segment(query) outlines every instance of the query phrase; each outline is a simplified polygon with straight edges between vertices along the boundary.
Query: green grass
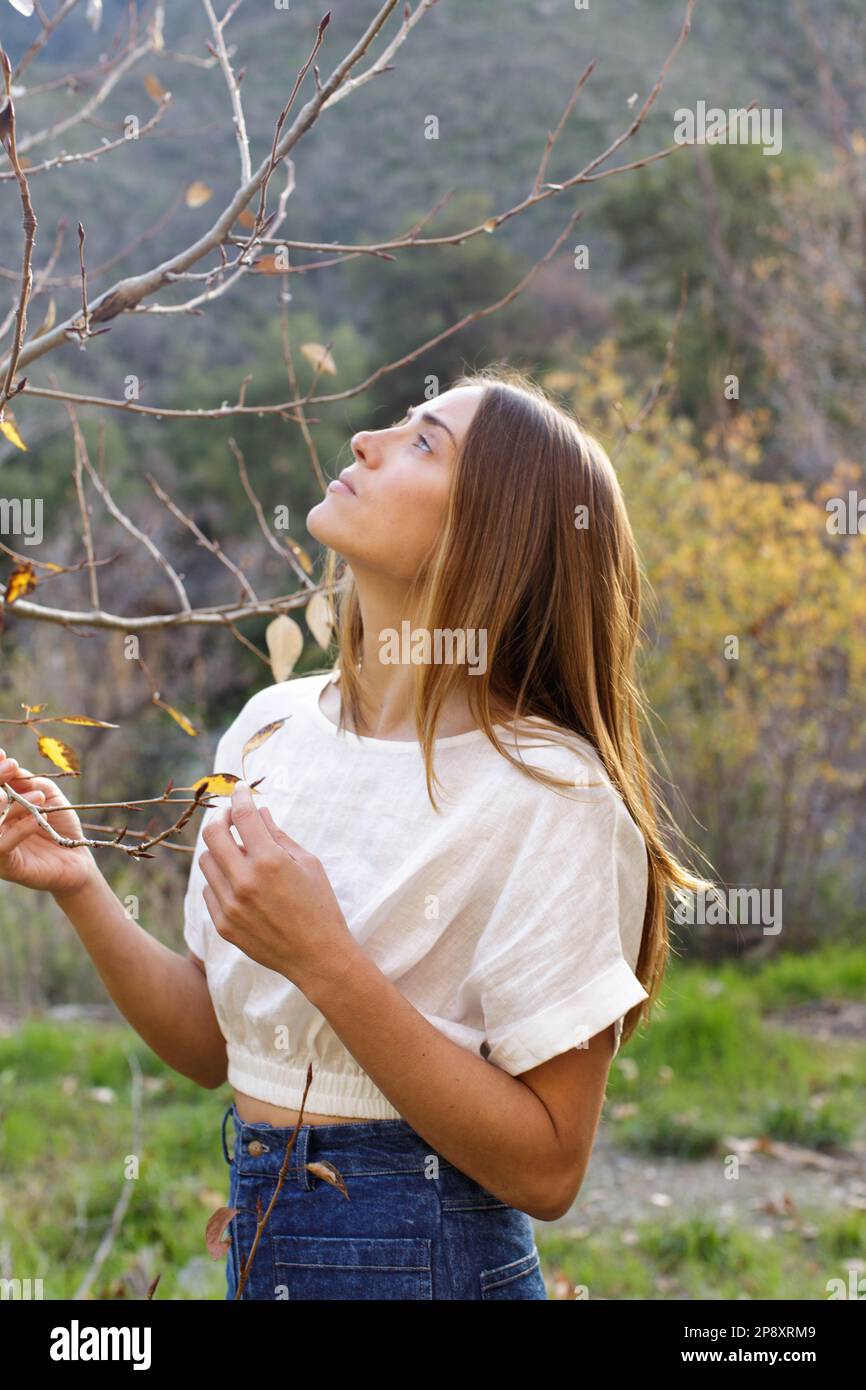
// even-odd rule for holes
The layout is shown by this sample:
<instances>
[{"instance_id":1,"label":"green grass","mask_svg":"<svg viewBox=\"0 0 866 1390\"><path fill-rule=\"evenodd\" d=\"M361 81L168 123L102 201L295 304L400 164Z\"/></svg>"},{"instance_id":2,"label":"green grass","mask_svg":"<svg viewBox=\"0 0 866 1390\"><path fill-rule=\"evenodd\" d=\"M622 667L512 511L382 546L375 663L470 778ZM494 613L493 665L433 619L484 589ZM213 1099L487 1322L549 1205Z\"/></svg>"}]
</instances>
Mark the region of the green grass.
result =
<instances>
[{"instance_id":1,"label":"green grass","mask_svg":"<svg viewBox=\"0 0 866 1390\"><path fill-rule=\"evenodd\" d=\"M134 1053L143 1074L142 1135L134 1192L113 1249L91 1289L91 1297L141 1297L149 1282L160 1273L156 1299L223 1298L226 1266L208 1256L203 1239L207 1218L227 1198L228 1174L218 1134L222 1115L232 1096L228 1086L207 1092L164 1066L135 1034L123 1027L33 1021L0 1046L0 1224L10 1248L4 1275L43 1279L45 1298L72 1298L86 1272L119 1197L132 1148L131 1075L127 1054ZM108 1104L88 1094L95 1088L111 1088L117 1099Z\"/></svg>"},{"instance_id":2,"label":"green grass","mask_svg":"<svg viewBox=\"0 0 866 1390\"><path fill-rule=\"evenodd\" d=\"M161 1274L156 1299L223 1298L224 1263L211 1261L203 1241L208 1215L226 1200L228 1174L219 1139L220 1118L232 1095L228 1086L207 1092L169 1070L128 1028L34 1019L0 1043L0 1220L5 1276L43 1279L46 1299L73 1296L110 1221L132 1147L130 1052L134 1054L143 1075L142 1134L134 1192L114 1246L91 1291L92 1297L141 1297L151 1279ZM854 1039L823 1043L770 1025L765 1013L812 997L864 998L866 950L834 947L800 960L785 960L757 969L673 965L652 1024L631 1040L612 1069L603 1122L614 1142L643 1154L695 1158L725 1154L725 1136L769 1136L827 1151L863 1138L866 1043ZM823 1213L800 1209L773 1225L760 1213L746 1224L717 1215L709 1200L705 1214L685 1218L674 1209L632 1226L584 1221L579 1234L539 1224L538 1241L547 1280L560 1275L598 1298L825 1298L828 1279L842 1279L866 1248L866 1212ZM105 1104L96 1088L109 1088L115 1100Z\"/></svg>"},{"instance_id":3,"label":"green grass","mask_svg":"<svg viewBox=\"0 0 866 1390\"><path fill-rule=\"evenodd\" d=\"M606 1226L580 1238L556 1231L537 1237L542 1263L554 1298L557 1279L562 1280L560 1297L656 1300L821 1300L829 1298L833 1279L849 1290L851 1268L862 1277L866 1216L862 1211L832 1216L802 1210L796 1223L765 1233L706 1217L647 1223L625 1232Z\"/></svg>"},{"instance_id":4,"label":"green grass","mask_svg":"<svg viewBox=\"0 0 866 1390\"><path fill-rule=\"evenodd\" d=\"M866 999L866 948L833 946L805 957L775 962L753 971L731 965L705 967L673 965L652 1023L634 1036L612 1068L606 1116L617 1142L641 1152L697 1158L721 1151L725 1135L744 1133L806 1144L822 1150L846 1147L864 1130L864 1087L866 1083L866 1045L850 1038L821 1043L807 1035L771 1026L767 1015L786 1006L818 998Z\"/></svg>"}]
</instances>

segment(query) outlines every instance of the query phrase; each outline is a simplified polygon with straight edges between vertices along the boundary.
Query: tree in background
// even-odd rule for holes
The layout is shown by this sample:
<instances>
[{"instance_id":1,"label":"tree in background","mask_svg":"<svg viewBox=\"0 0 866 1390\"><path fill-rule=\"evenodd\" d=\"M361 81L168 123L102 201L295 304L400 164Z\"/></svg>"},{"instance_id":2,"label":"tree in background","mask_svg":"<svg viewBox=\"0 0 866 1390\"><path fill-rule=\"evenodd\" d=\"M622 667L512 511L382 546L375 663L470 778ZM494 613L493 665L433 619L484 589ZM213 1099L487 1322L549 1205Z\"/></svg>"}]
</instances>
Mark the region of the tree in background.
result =
<instances>
[{"instance_id":1,"label":"tree in background","mask_svg":"<svg viewBox=\"0 0 866 1390\"><path fill-rule=\"evenodd\" d=\"M827 499L846 497L853 475L843 460L814 495L802 480L758 479L762 424L744 410L721 451L714 426L702 433L661 396L643 413L639 391L623 370L621 349L609 339L579 361L544 378L609 449L617 464L652 593L645 670L648 697L660 723L667 760L687 806L699 806L705 819L702 845L723 881L783 888L787 946L810 944L846 930L862 913L865 887L859 831L866 808L866 708L859 694L866 684L866 555L860 534L836 534L829 524ZM729 950L740 950L741 936L727 928L717 935ZM768 934L758 943L765 952L778 948L779 939ZM670 399L678 399L675 380L669 381Z\"/></svg>"},{"instance_id":2,"label":"tree in background","mask_svg":"<svg viewBox=\"0 0 866 1390\"><path fill-rule=\"evenodd\" d=\"M555 183L548 179L548 163L594 65L582 72L555 128L548 134L531 186L519 202L467 226L450 210L451 227L432 235L427 228L451 198L448 190L396 237L359 244L293 240L278 234L287 221L296 184L295 155L322 114L384 73L436 0L404 6L396 33L384 35L398 0L382 2L359 38L323 81L315 61L325 44L331 13L321 20L274 127L269 149L254 167L241 84L225 34L237 3L218 20L210 0L202 0L211 60L224 79L238 167L236 188L195 240L138 273L124 276L94 298L88 294L85 226L79 220L77 249L80 308L60 322L48 284L64 239L61 225L49 263L34 274L39 179L49 171L67 177L83 161L98 162L108 182L112 160L129 154L166 116L172 97L149 65L208 61L167 49L164 36L165 2L154 0L145 20L132 5L124 16L129 27L95 69L68 76L68 91L89 87L91 95L38 123L39 88L21 84L25 72L78 8L73 0L47 19L39 11L32 44L15 67L1 49L5 98L0 114L0 134L10 167L0 178L17 189L22 211L22 269L17 303L0 328L9 345L0 367L0 430L17 449L27 449L29 400L53 401L66 411L75 461L73 477L81 541L64 520L65 546L51 542L56 559L38 560L0 541L0 550L13 561L0 607L4 646L20 620L85 636L112 635L102 659L121 690L124 663L134 661L149 685L150 700L193 739L199 732L179 705L163 697L176 671L155 638L195 628L228 633L265 665L273 681L287 679L302 655L306 639L290 612L302 606L318 648L328 648L333 616L324 584L315 584L311 557L289 533L294 498L270 499L272 522L265 512L236 439L227 440L237 472L237 490L268 548L297 586L287 594L266 593L262 566L249 573L253 557L232 555L149 471L144 476L159 504L162 533L154 540L153 503L123 506L107 477L105 435L101 431L95 465L79 420L80 408L96 408L104 415L148 416L201 427L210 421L273 417L297 429L307 452L310 477L322 492L327 485L312 427L321 419L310 411L359 396L463 330L510 305L566 242L582 212L573 208L549 250L507 286L505 257L496 268L496 298L464 311L462 299L477 295L480 266L492 267L476 250L498 227L552 197L642 165L646 161L614 162L640 129L689 30L694 0L687 0L682 28L652 88L616 138L577 172ZM34 383L33 366L70 343L100 351L120 315L171 321L175 315L206 317L221 298L260 276L274 276L280 285L280 343L288 400L254 399L248 373L230 398L193 405L143 401L139 375L124 368L124 390L115 398ZM317 391L321 376L339 376L331 342L292 342L291 279L359 258L391 261L433 250L449 259L447 271L422 315L426 339L406 321L403 352L343 390ZM156 109L148 121L127 115L118 137L80 154L31 155L92 116L127 75L144 68L143 88ZM96 696L82 674L82 702L91 713L50 712L28 692L23 715L4 721L35 735L37 749L64 777L81 775L77 749L41 727L50 724L117 728L93 712ZM174 782L144 804L184 805L169 830L82 826L110 835L84 843L137 858L171 842L207 794L226 794L213 778L204 777L178 791L196 791L195 799L170 797ZM162 542L184 532L231 576L236 596L224 604L194 602L182 568ZM119 533L151 566L150 576L125 581L114 571ZM210 205L215 191L197 175L186 183L183 201L193 210ZM17 800L56 841L48 805L42 813L8 785L5 800ZM266 620L264 651L240 627L247 620ZM109 521L101 527L92 523L88 488L99 497ZM48 294L42 321L28 337L28 313ZM120 261L154 235L150 228L112 259ZM311 366L311 381L302 390L295 353ZM85 13L95 32L101 25L102 5L90 4ZM99 800L99 809L138 810L137 803ZM290 115L305 81L313 90L291 121ZM32 19L32 0L13 0L13 8ZM654 162L682 148L674 144L646 158ZM140 648L146 639L156 648L149 665ZM272 23L286 26L295 17L274 13ZM75 693L72 680L63 680L66 701ZM80 584L87 583L89 603L81 603ZM425 395L438 390L428 378Z\"/></svg>"}]
</instances>

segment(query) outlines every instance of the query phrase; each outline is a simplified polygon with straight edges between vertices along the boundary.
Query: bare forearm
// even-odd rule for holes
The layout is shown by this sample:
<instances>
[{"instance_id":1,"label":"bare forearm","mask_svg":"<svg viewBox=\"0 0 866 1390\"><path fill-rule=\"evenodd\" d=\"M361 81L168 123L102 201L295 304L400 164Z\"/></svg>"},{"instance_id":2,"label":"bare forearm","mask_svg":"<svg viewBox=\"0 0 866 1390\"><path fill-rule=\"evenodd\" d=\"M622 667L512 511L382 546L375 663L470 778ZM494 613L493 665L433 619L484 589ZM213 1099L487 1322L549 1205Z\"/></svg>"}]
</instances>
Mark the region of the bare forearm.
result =
<instances>
[{"instance_id":1,"label":"bare forearm","mask_svg":"<svg viewBox=\"0 0 866 1390\"><path fill-rule=\"evenodd\" d=\"M410 1003L359 947L327 978L304 986L304 992L324 1015L349 1052L398 1111L443 1157L509 1204L545 1219L543 1213L555 1201L562 1181L562 1159L553 1122L543 1104L526 1084L447 1038Z\"/></svg>"},{"instance_id":2,"label":"bare forearm","mask_svg":"<svg viewBox=\"0 0 866 1390\"><path fill-rule=\"evenodd\" d=\"M214 1013L205 976L194 962L160 943L131 919L100 872L88 886L69 896L54 895L82 941L115 1004L143 1040L171 1067L208 1088L225 1081L225 1070L219 1058L225 1058L225 1044Z\"/></svg>"}]
</instances>

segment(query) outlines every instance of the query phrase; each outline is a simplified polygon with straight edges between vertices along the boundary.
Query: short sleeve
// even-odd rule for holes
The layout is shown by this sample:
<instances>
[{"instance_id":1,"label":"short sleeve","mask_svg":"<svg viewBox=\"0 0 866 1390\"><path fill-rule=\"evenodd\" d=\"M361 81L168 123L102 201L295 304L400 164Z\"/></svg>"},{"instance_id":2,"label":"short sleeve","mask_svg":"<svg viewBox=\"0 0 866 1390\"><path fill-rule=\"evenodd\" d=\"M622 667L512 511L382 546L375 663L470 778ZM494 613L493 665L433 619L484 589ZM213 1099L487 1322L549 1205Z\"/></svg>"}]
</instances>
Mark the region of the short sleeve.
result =
<instances>
[{"instance_id":1,"label":"short sleeve","mask_svg":"<svg viewBox=\"0 0 866 1390\"><path fill-rule=\"evenodd\" d=\"M650 996L634 974L640 950L648 884L647 856L643 836L614 788L607 782L566 795L548 790L508 871L494 909L476 947L470 978L479 995L485 1028L487 1060L516 1076L574 1047L580 1047L614 1023L618 1051L624 1014Z\"/></svg>"}]
</instances>

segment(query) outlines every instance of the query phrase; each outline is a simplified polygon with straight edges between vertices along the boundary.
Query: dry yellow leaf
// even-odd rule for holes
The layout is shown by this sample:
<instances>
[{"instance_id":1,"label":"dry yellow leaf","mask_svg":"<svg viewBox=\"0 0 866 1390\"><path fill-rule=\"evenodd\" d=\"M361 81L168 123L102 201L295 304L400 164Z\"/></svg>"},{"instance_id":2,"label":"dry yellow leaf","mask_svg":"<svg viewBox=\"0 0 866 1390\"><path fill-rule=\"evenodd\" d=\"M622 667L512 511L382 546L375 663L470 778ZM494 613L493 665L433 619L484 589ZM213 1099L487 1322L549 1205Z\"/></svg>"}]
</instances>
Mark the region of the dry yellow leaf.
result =
<instances>
[{"instance_id":1,"label":"dry yellow leaf","mask_svg":"<svg viewBox=\"0 0 866 1390\"><path fill-rule=\"evenodd\" d=\"M196 791L201 787L205 787L207 796L232 796L238 782L242 780L235 774L225 773L223 774L214 774L198 779L191 787L184 790ZM250 790L255 792L254 787Z\"/></svg>"},{"instance_id":2,"label":"dry yellow leaf","mask_svg":"<svg viewBox=\"0 0 866 1390\"><path fill-rule=\"evenodd\" d=\"M76 754L73 749L60 740L50 736L40 735L37 740L39 752L63 771L78 774L80 770L80 765Z\"/></svg>"},{"instance_id":3,"label":"dry yellow leaf","mask_svg":"<svg viewBox=\"0 0 866 1390\"><path fill-rule=\"evenodd\" d=\"M301 345L300 350L314 366L326 374L337 375L337 369L333 358L330 352L325 346L315 343L306 343Z\"/></svg>"},{"instance_id":4,"label":"dry yellow leaf","mask_svg":"<svg viewBox=\"0 0 866 1390\"><path fill-rule=\"evenodd\" d=\"M32 564L28 563L16 566L12 571L7 582L5 597L6 603L11 604L33 590L37 585L38 581Z\"/></svg>"},{"instance_id":5,"label":"dry yellow leaf","mask_svg":"<svg viewBox=\"0 0 866 1390\"><path fill-rule=\"evenodd\" d=\"M208 202L213 194L213 190L206 184L200 181L195 181L187 187L185 195L185 202L188 207L192 208L196 208Z\"/></svg>"},{"instance_id":6,"label":"dry yellow leaf","mask_svg":"<svg viewBox=\"0 0 866 1390\"><path fill-rule=\"evenodd\" d=\"M270 738L278 729L282 727L290 716L287 716L282 719L270 723L263 727L250 737L244 745L242 752L242 761L247 754L260 746Z\"/></svg>"},{"instance_id":7,"label":"dry yellow leaf","mask_svg":"<svg viewBox=\"0 0 866 1390\"><path fill-rule=\"evenodd\" d=\"M283 539L286 545L292 552L299 563L307 574L311 574L313 569L313 564L311 559L306 551L301 545L291 538L287 537Z\"/></svg>"},{"instance_id":8,"label":"dry yellow leaf","mask_svg":"<svg viewBox=\"0 0 866 1390\"><path fill-rule=\"evenodd\" d=\"M298 624L287 615L281 614L269 623L265 633L266 642L270 657L272 670L275 683L279 683L288 679L303 649L304 641L302 632Z\"/></svg>"},{"instance_id":9,"label":"dry yellow leaf","mask_svg":"<svg viewBox=\"0 0 866 1390\"><path fill-rule=\"evenodd\" d=\"M305 610L305 619L312 634L317 643L323 650L327 650L331 643L333 630L333 620L331 606L326 595L321 592L313 596Z\"/></svg>"},{"instance_id":10,"label":"dry yellow leaf","mask_svg":"<svg viewBox=\"0 0 866 1390\"><path fill-rule=\"evenodd\" d=\"M158 698L154 698L153 702L167 711L174 720L191 736L196 737L198 732L188 719L180 712L165 702Z\"/></svg>"},{"instance_id":11,"label":"dry yellow leaf","mask_svg":"<svg viewBox=\"0 0 866 1390\"><path fill-rule=\"evenodd\" d=\"M45 722L61 722L105 728L118 728L118 725L86 716L56 716L50 717L50 721L42 721ZM44 705L32 708L43 709Z\"/></svg>"},{"instance_id":12,"label":"dry yellow leaf","mask_svg":"<svg viewBox=\"0 0 866 1390\"><path fill-rule=\"evenodd\" d=\"M8 440L25 452L27 448L17 429L12 412L7 408L5 412L5 418L0 424L0 430Z\"/></svg>"}]
</instances>

